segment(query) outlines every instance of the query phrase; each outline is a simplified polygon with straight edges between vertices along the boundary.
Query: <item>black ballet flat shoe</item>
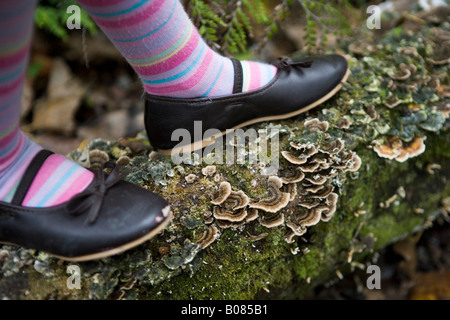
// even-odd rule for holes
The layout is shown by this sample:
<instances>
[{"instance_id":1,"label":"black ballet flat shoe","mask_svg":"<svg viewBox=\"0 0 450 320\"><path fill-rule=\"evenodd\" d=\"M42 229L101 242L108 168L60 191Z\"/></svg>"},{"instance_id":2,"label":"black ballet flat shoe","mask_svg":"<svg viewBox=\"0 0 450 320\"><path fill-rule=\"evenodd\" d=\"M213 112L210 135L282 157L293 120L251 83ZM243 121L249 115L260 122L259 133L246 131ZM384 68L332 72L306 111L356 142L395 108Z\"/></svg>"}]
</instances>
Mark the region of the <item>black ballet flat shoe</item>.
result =
<instances>
[{"instance_id":1,"label":"black ballet flat shoe","mask_svg":"<svg viewBox=\"0 0 450 320\"><path fill-rule=\"evenodd\" d=\"M227 129L236 129L260 122L284 119L298 115L317 106L333 96L340 89L350 73L346 59L339 55L328 55L294 62L289 58L280 59L275 65L278 69L275 77L269 84L257 90L242 93L242 66L238 60L232 59L235 71L233 94L214 98L203 97L199 98L170 98L147 94L144 119L146 131L151 144L160 152L167 155L184 150L194 151L210 144L219 136L225 134ZM171 135L178 129L187 130L191 138L187 141L178 141L180 134ZM200 134L193 129L200 124L201 130ZM212 133L209 136L207 130Z\"/></svg>"},{"instance_id":2,"label":"black ballet flat shoe","mask_svg":"<svg viewBox=\"0 0 450 320\"><path fill-rule=\"evenodd\" d=\"M51 152L44 149L34 157L20 183L11 203L0 202L0 242L17 245L43 251L68 261L84 261L102 258L122 252L136 246L153 237L164 229L170 223L172 216L170 206L163 198L136 185L122 180L118 168L112 163L108 163L104 166L113 170L108 176L102 171L97 172L93 181L86 190L62 204L45 208L25 207L21 205L30 186L39 169Z\"/></svg>"}]
</instances>

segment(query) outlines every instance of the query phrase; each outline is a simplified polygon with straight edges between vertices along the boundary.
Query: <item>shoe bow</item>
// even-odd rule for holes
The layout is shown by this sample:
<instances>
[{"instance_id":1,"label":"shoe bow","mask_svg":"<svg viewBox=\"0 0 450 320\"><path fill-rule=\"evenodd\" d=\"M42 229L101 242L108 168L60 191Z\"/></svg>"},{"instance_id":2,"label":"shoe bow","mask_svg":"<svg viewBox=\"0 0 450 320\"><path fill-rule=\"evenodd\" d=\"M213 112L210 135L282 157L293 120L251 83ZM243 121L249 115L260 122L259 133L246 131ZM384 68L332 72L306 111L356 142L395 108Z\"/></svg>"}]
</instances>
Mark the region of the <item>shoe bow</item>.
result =
<instances>
[{"instance_id":1,"label":"shoe bow","mask_svg":"<svg viewBox=\"0 0 450 320\"><path fill-rule=\"evenodd\" d=\"M80 215L89 210L85 223L88 224L93 224L97 219L99 214L106 194L110 188L120 181L126 174L125 172L121 172L114 162L107 162L103 164L102 168L95 172L94 182L85 190L72 198L68 203L65 210L70 214L76 216ZM108 168L112 169L111 173L105 176L104 169Z\"/></svg>"},{"instance_id":2,"label":"shoe bow","mask_svg":"<svg viewBox=\"0 0 450 320\"><path fill-rule=\"evenodd\" d=\"M278 58L278 59L274 65L278 68L281 69L289 71L294 67L303 68L310 68L313 62L312 60L309 61L295 62L289 57L284 57L282 58Z\"/></svg>"}]
</instances>

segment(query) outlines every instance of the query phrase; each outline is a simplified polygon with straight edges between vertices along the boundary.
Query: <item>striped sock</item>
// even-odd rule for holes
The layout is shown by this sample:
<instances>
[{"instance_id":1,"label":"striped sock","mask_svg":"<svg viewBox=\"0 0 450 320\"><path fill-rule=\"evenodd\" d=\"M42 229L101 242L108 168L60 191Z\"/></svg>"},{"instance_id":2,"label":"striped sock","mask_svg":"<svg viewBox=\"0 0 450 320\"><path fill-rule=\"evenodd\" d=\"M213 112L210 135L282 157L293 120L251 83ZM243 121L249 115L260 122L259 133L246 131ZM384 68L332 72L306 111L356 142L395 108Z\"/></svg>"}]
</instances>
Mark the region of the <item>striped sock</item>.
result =
<instances>
[{"instance_id":1,"label":"striped sock","mask_svg":"<svg viewBox=\"0 0 450 320\"><path fill-rule=\"evenodd\" d=\"M32 159L42 148L30 140L19 128L20 110L23 85L25 78L25 72L27 65L32 32L35 1L25 0L8 1L0 0L0 7L0 201L10 202L23 175ZM53 155L48 158L39 171L30 188L22 204L26 206L43 207L56 205L66 201L76 194L84 190L94 178L92 172L59 155Z\"/></svg>"},{"instance_id":2,"label":"striped sock","mask_svg":"<svg viewBox=\"0 0 450 320\"><path fill-rule=\"evenodd\" d=\"M134 69L142 80L145 90L150 94L173 97L212 97L232 94L234 80L234 69L231 61L212 50L200 36L198 31L190 20L179 0L79 0L79 2L110 39ZM276 68L271 65L249 61L242 61L243 69L243 92L257 89L267 84L275 76Z\"/></svg>"}]
</instances>

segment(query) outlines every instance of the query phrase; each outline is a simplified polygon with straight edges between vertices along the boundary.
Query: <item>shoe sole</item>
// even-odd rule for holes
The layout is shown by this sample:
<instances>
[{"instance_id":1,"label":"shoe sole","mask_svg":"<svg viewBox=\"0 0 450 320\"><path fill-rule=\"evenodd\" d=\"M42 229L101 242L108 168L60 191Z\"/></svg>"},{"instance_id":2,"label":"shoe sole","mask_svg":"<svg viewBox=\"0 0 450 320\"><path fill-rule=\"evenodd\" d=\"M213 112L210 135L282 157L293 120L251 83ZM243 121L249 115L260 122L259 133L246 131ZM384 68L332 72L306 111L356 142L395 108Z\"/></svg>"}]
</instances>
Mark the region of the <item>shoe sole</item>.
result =
<instances>
[{"instance_id":1,"label":"shoe sole","mask_svg":"<svg viewBox=\"0 0 450 320\"><path fill-rule=\"evenodd\" d=\"M254 124L266 121L271 121L287 119L296 116L305 112L321 104L329 99L333 96L340 90L350 74L350 68L348 68L345 74L339 84L327 94L320 99L305 107L293 112L281 115L271 116L258 118L244 122L228 130L234 130ZM208 138L208 140L197 141L191 144L176 148L168 149L157 149L158 152L166 156L171 155L174 151L175 153L186 152L193 152L197 150L202 149L211 144L215 142L216 139L221 137L227 133L227 131L223 131L219 134L215 135Z\"/></svg>"},{"instance_id":2,"label":"shoe sole","mask_svg":"<svg viewBox=\"0 0 450 320\"><path fill-rule=\"evenodd\" d=\"M160 233L168 226L171 221L173 217L172 211L169 211L168 217L157 227L150 232L143 236L137 239L123 245L104 251L92 254L74 257L68 257L55 254L48 252L48 254L66 261L76 262L80 262L105 258L114 255L121 253L139 245L149 240ZM21 246L14 243L4 242L0 242L2 244Z\"/></svg>"}]
</instances>

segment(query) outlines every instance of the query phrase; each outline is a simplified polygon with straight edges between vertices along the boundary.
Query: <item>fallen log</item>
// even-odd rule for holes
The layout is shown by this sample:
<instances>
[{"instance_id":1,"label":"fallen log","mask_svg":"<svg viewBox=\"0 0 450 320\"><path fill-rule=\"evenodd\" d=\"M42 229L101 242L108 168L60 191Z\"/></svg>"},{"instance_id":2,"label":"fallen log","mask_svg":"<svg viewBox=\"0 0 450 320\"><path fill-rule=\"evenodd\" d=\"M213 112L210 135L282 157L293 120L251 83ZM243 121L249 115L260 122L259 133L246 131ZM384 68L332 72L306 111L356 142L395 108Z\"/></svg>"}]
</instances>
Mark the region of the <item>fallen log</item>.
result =
<instances>
[{"instance_id":1,"label":"fallen log","mask_svg":"<svg viewBox=\"0 0 450 320\"><path fill-rule=\"evenodd\" d=\"M250 162L251 149L234 150L232 165L205 152L201 158L191 154L177 165L171 157L158 154L149 144L144 134L116 141L93 140L85 149L72 151L70 158L91 167L94 154L103 153L112 161L122 163L131 170L126 179L162 195L171 203L174 219L165 231L147 243L119 255L91 262L76 263L63 261L42 252L6 245L0 246L0 299L212 299L301 298L316 286L334 282L343 274L375 264L375 253L400 239L431 226L436 219L448 220L450 189L450 129L448 91L449 65L442 56L448 30L435 23L420 25L413 34L400 26L388 31L377 42L366 35L343 44L352 71L348 81L337 95L319 107L292 119L255 125L248 128L267 135L257 137L260 145L267 142L268 149L278 141L279 150L257 155L258 162ZM268 175L267 169L272 167L276 158L280 167Z\"/></svg>"}]
</instances>

